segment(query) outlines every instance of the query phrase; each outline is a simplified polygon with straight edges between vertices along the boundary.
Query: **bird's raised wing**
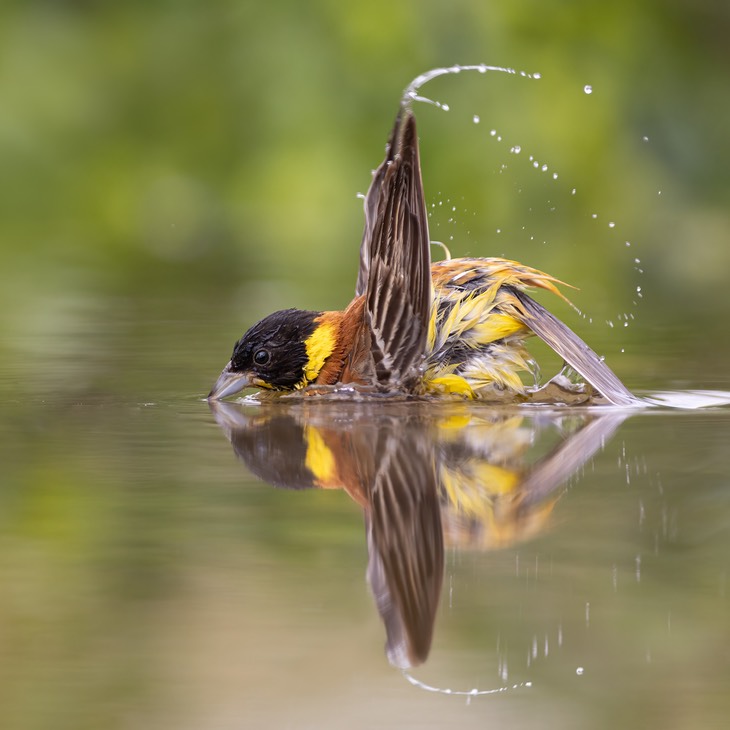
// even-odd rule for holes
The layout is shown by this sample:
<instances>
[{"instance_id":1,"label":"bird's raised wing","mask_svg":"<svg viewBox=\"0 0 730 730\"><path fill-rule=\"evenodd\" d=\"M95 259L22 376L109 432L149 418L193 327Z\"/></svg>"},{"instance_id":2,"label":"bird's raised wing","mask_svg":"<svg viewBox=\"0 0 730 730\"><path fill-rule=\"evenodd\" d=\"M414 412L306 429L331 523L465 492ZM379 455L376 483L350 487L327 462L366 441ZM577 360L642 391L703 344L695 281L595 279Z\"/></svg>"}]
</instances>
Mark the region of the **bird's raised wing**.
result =
<instances>
[{"instance_id":1,"label":"bird's raised wing","mask_svg":"<svg viewBox=\"0 0 730 730\"><path fill-rule=\"evenodd\" d=\"M388 139L385 150L385 158L372 175L372 179L364 200L365 225L360 250L360 263L356 288L356 297L365 294L367 286L370 265L371 243L378 210L382 196L385 173L394 158L394 144L401 128L402 113L399 113Z\"/></svg>"},{"instance_id":2,"label":"bird's raised wing","mask_svg":"<svg viewBox=\"0 0 730 730\"><path fill-rule=\"evenodd\" d=\"M386 157L375 173L365 200L365 226L356 294L364 294L366 315L371 334L371 350L379 384L406 385L413 380L425 352L431 297L431 280L428 224L422 181L415 119L411 110L403 107L398 115L386 149Z\"/></svg>"}]
</instances>

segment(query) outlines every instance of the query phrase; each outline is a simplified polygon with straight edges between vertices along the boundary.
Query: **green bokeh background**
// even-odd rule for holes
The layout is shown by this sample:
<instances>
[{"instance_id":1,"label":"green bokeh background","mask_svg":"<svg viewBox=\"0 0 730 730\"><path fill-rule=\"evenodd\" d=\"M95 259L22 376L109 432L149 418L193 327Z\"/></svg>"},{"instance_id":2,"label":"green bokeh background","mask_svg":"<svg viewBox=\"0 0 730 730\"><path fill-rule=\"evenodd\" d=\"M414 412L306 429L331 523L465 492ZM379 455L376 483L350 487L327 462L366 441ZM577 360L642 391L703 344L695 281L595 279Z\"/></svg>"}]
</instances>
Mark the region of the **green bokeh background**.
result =
<instances>
[{"instance_id":1,"label":"green bokeh background","mask_svg":"<svg viewBox=\"0 0 730 730\"><path fill-rule=\"evenodd\" d=\"M0 15L0 347L7 367L4 387L23 394L68 391L88 396L114 391L131 398L173 390L204 393L242 329L273 309L287 307L338 308L352 293L362 221L360 200L380 157L402 88L428 68L456 63L489 63L542 74L540 82L497 74L442 77L423 92L450 105L449 113L418 104L426 194L436 208L431 237L449 242L455 255L505 255L542 268L581 288L572 298L594 321L592 327L558 305L555 310L597 347L633 388L726 386L730 221L729 147L730 9L722 2L513 3L373 2L32 2L4 2ZM637 317L619 334L605 323L626 313ZM550 167L547 174L530 168L529 155ZM642 286L643 298L635 309L635 286Z\"/></svg>"}]
</instances>

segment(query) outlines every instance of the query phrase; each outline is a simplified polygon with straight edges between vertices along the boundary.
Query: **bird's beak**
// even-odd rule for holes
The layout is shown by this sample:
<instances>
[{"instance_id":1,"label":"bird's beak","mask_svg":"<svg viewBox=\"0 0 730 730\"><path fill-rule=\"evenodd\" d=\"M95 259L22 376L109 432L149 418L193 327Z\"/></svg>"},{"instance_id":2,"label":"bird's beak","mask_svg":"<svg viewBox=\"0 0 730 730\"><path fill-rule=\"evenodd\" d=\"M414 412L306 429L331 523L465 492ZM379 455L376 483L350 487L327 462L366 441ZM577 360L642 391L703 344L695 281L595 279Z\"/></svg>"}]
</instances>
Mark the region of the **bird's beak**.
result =
<instances>
[{"instance_id":1,"label":"bird's beak","mask_svg":"<svg viewBox=\"0 0 730 730\"><path fill-rule=\"evenodd\" d=\"M223 370L208 396L208 400L218 400L234 394L253 384L251 375L246 372L236 372L231 369L230 361Z\"/></svg>"}]
</instances>

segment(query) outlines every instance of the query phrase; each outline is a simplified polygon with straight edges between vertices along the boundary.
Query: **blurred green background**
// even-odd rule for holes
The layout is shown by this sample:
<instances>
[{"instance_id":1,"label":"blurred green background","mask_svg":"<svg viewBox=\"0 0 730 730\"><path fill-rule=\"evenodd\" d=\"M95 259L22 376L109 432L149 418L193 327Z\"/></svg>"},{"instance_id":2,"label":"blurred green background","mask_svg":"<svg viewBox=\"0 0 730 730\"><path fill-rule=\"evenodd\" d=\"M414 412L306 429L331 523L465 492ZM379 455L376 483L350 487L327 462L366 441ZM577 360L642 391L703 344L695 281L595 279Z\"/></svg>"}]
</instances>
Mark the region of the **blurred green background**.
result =
<instances>
[{"instance_id":1,"label":"blurred green background","mask_svg":"<svg viewBox=\"0 0 730 730\"><path fill-rule=\"evenodd\" d=\"M554 309L593 343L633 388L726 386L728 287L730 280L730 93L730 6L723 2L620 1L615 3L458 2L124 2L8 0L0 10L0 343L5 368L2 386L10 392L151 399L165 392L203 393L226 360L233 342L256 318L282 307L339 308L352 296L362 224L360 193L367 189L370 170L378 164L403 87L428 68L456 63L489 63L542 74L539 81L499 74L451 76L433 81L422 93L450 104L450 113L417 104L427 199L435 206L431 237L451 244L454 255L505 255L545 269L580 288L572 298L586 314L585 322L561 305ZM529 156L550 168L533 169Z\"/></svg>"}]
</instances>

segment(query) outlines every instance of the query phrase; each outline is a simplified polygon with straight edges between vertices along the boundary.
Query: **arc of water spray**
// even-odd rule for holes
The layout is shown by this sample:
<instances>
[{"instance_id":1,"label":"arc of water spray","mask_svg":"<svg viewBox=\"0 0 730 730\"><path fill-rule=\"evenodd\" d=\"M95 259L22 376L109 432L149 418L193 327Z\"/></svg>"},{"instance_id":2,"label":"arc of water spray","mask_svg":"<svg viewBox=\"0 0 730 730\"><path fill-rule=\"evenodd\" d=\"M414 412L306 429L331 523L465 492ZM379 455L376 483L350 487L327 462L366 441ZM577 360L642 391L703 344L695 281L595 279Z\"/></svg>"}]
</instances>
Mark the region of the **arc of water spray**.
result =
<instances>
[{"instance_id":1,"label":"arc of water spray","mask_svg":"<svg viewBox=\"0 0 730 730\"><path fill-rule=\"evenodd\" d=\"M488 71L499 72L537 80L541 78L541 73L528 73L524 71L518 71L512 68L480 64L476 65L455 65L448 67L436 68L425 72L416 77L404 90L401 101L402 105L407 107L414 101L428 103L446 111L450 110L448 105L421 95L418 92L420 88L433 79L440 76L450 74L456 74L466 71L475 71L483 74Z\"/></svg>"}]
</instances>

